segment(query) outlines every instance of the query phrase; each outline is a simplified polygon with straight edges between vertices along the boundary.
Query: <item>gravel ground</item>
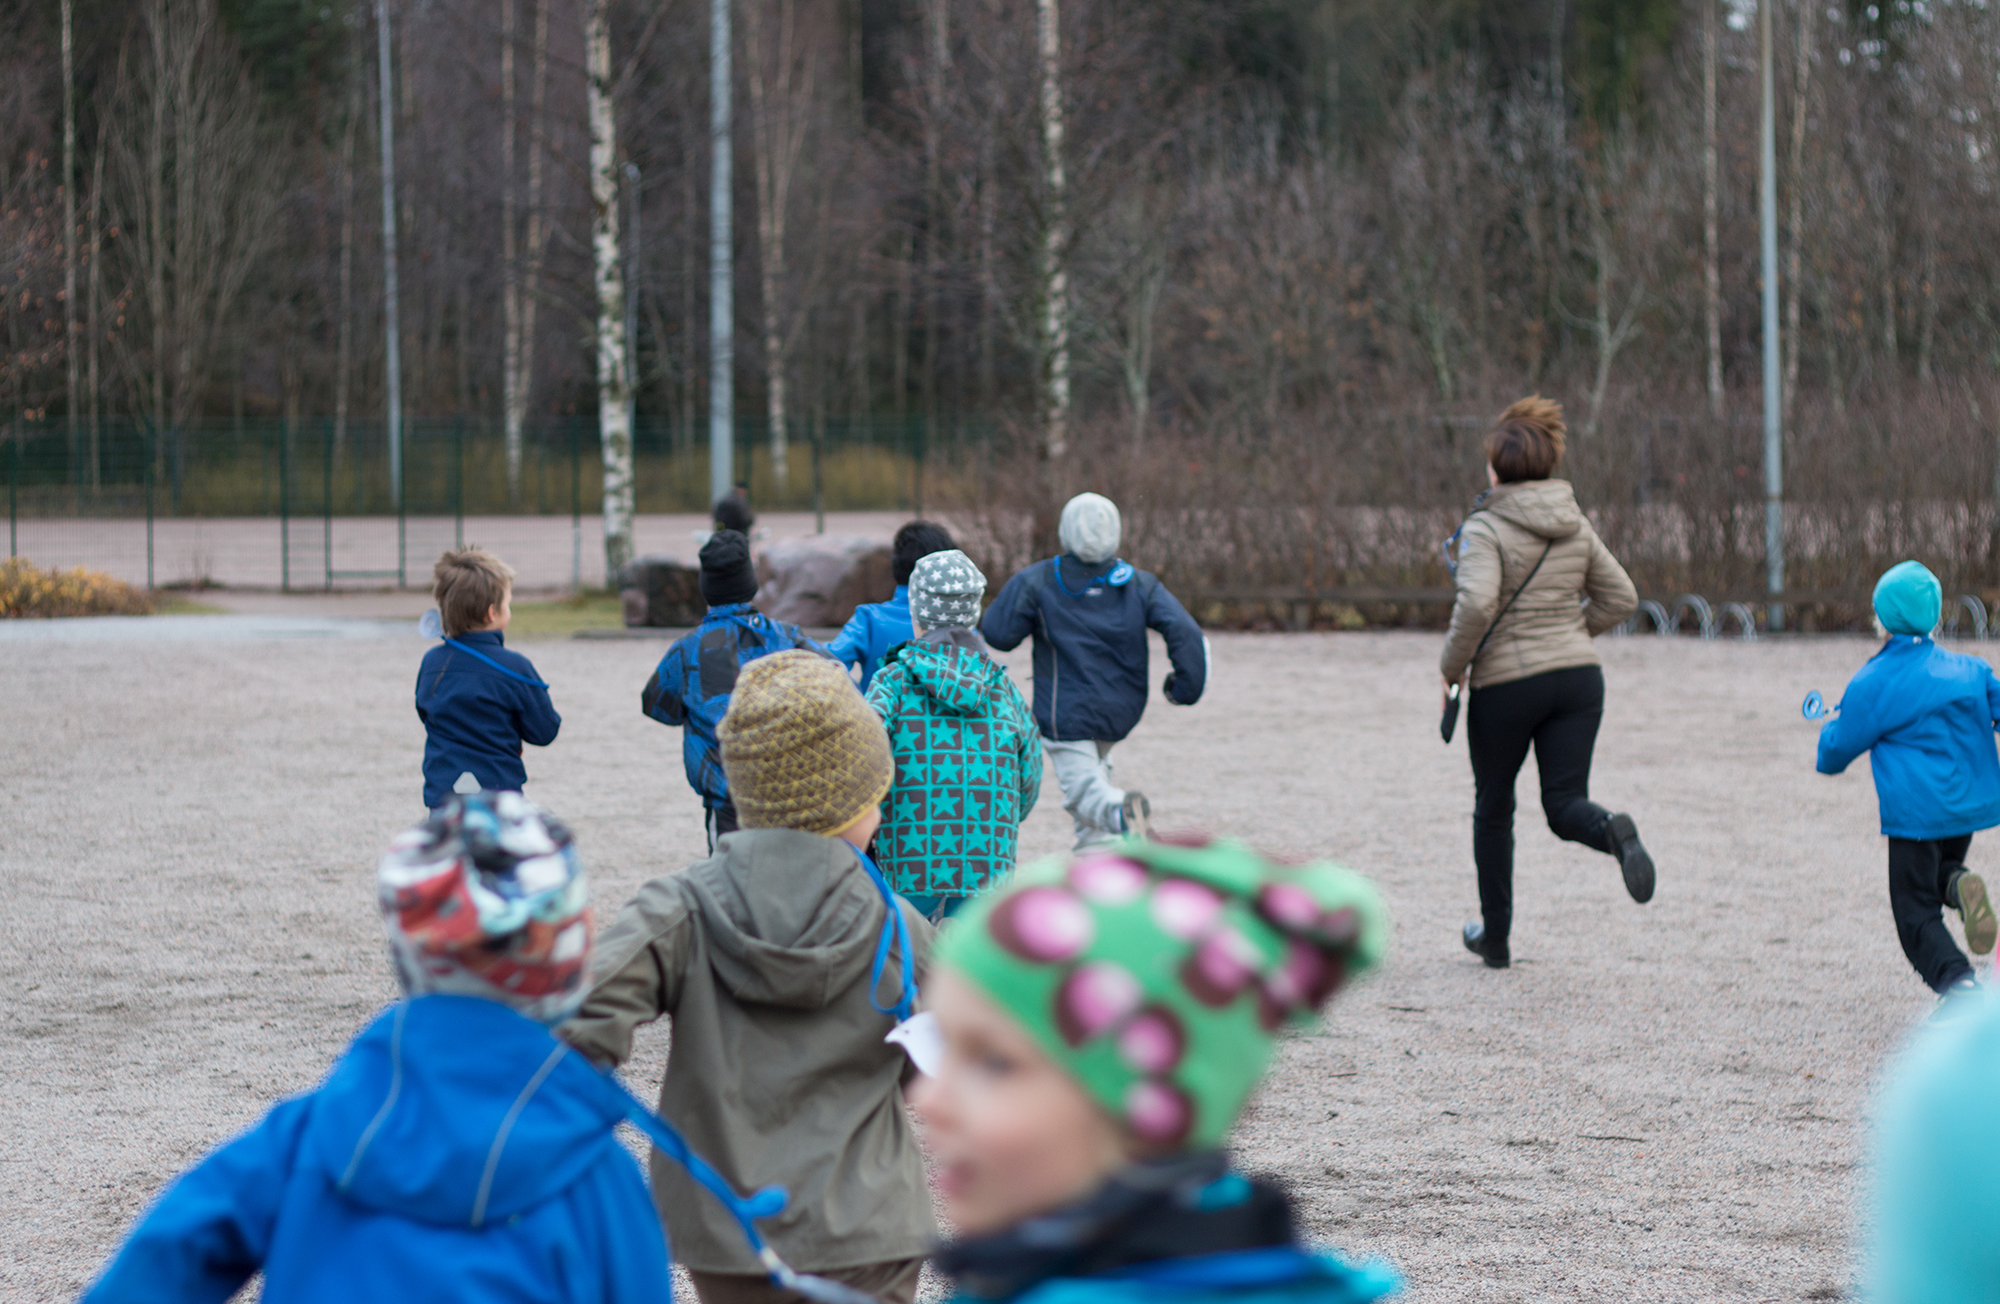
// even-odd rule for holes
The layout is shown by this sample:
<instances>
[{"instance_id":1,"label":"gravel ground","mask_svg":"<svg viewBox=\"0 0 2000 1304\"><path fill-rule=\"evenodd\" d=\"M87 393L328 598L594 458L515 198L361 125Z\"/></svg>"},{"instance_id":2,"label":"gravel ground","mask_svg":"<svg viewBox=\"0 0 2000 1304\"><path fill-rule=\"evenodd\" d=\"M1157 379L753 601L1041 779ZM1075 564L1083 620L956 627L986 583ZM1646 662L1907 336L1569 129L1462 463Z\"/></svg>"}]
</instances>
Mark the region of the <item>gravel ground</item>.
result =
<instances>
[{"instance_id":1,"label":"gravel ground","mask_svg":"<svg viewBox=\"0 0 2000 1304\"><path fill-rule=\"evenodd\" d=\"M1289 1040L1238 1138L1245 1166L1289 1181L1315 1237L1398 1266L1414 1301L1638 1298L1697 1301L1837 1298L1848 1290L1867 1115L1884 1060L1932 1008L1893 937L1869 779L1816 777L1797 702L1808 687L1834 694L1872 649L1857 639L1715 644L1642 638L1604 641L1611 698L1596 774L1599 798L1635 814L1662 868L1658 899L1643 909L1627 900L1614 865L1521 819L1514 969L1489 973L1458 946L1457 925L1477 912L1468 848L1471 783L1462 745L1436 741L1435 637L1401 634L1217 635L1211 695L1192 710L1158 704L1116 759L1121 778L1151 794L1159 823L1241 833L1277 851L1326 853L1378 878L1393 909L1396 944L1384 971L1340 999L1322 1029ZM5 1299L71 1298L164 1181L287 1093L311 1087L354 1031L394 994L372 906L372 857L419 809L420 730L409 701L419 642L401 621L370 638L86 639L7 643L0 754L0 980L12 995L0 1020L0 1288ZM530 754L531 794L574 824L607 913L647 877L689 862L703 847L699 812L680 775L676 738L635 709L659 643L562 641L528 646L567 719L557 746ZM1067 825L1052 780L1023 837L1030 855L1061 848ZM636 1076L655 1081L664 1037L654 1037Z\"/></svg>"}]
</instances>

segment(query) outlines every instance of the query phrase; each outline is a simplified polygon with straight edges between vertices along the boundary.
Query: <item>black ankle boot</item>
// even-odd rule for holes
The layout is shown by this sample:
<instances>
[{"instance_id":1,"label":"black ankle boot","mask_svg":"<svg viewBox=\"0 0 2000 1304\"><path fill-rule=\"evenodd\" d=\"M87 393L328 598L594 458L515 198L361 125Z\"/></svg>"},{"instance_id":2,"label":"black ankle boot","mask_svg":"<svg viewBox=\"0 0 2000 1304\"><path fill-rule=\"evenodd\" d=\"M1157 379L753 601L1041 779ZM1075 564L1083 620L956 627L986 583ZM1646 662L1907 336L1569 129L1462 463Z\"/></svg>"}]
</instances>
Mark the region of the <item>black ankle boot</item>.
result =
<instances>
[{"instance_id":1,"label":"black ankle boot","mask_svg":"<svg viewBox=\"0 0 2000 1304\"><path fill-rule=\"evenodd\" d=\"M1620 860L1624 882L1633 901L1644 904L1652 898L1655 887L1655 869L1652 859L1640 840L1635 823L1629 814L1612 815L1607 826L1612 853Z\"/></svg>"},{"instance_id":2,"label":"black ankle boot","mask_svg":"<svg viewBox=\"0 0 2000 1304\"><path fill-rule=\"evenodd\" d=\"M1483 922L1474 921L1463 926L1462 939L1467 949L1480 956L1488 968L1503 969L1510 967L1511 960L1508 942L1504 939L1487 939Z\"/></svg>"}]
</instances>

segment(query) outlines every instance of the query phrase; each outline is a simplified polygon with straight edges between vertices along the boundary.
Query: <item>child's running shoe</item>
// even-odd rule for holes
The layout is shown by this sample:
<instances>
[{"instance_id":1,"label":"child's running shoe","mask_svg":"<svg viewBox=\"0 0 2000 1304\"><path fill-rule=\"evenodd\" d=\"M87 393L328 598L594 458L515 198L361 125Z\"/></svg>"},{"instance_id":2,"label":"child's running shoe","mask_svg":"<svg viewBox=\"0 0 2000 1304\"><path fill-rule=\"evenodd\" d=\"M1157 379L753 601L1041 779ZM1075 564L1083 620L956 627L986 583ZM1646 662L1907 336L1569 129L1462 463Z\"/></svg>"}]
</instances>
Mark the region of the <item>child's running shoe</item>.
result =
<instances>
[{"instance_id":1,"label":"child's running shoe","mask_svg":"<svg viewBox=\"0 0 2000 1304\"><path fill-rule=\"evenodd\" d=\"M1954 881L1967 946L1973 955L1984 955L1993 951L2000 927L1984 881L1978 874L1967 871L1959 874Z\"/></svg>"}]
</instances>

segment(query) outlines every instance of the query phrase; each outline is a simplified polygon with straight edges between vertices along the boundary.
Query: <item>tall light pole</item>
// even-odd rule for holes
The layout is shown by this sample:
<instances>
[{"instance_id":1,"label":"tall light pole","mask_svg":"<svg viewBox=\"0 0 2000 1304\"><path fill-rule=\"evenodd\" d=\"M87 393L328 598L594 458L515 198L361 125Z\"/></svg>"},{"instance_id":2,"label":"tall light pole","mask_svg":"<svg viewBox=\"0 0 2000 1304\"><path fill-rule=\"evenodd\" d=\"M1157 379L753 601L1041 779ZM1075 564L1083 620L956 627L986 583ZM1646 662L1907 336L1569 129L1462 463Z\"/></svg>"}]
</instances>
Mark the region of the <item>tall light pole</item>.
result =
<instances>
[{"instance_id":1,"label":"tall light pole","mask_svg":"<svg viewBox=\"0 0 2000 1304\"><path fill-rule=\"evenodd\" d=\"M712 169L710 272L711 285L710 464L711 506L730 492L733 468L733 318L732 139L731 0L711 0L711 123Z\"/></svg>"},{"instance_id":2,"label":"tall light pole","mask_svg":"<svg viewBox=\"0 0 2000 1304\"><path fill-rule=\"evenodd\" d=\"M1780 597L1785 585L1782 460L1782 378L1780 360L1772 14L1775 0L1762 0L1759 6L1761 103L1760 178L1760 212L1762 273L1765 499L1765 536L1767 565L1768 627L1775 631L1784 628L1784 610Z\"/></svg>"},{"instance_id":3,"label":"tall light pole","mask_svg":"<svg viewBox=\"0 0 2000 1304\"><path fill-rule=\"evenodd\" d=\"M376 0L380 94L381 190L383 214L386 370L386 427L391 490L399 515L403 497L403 478L399 317L398 310L397 229L395 203L393 104L391 61L391 40L386 0Z\"/></svg>"}]
</instances>

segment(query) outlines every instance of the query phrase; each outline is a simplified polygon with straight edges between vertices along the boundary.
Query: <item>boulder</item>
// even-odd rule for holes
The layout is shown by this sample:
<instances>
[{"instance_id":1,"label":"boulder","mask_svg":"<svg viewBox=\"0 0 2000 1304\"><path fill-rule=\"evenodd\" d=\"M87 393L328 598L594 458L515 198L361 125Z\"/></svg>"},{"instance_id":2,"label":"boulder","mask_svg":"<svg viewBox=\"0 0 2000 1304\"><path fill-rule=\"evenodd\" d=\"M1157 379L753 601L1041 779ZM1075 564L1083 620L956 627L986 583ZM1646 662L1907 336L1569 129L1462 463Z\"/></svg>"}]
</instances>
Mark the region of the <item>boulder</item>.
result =
<instances>
[{"instance_id":1,"label":"boulder","mask_svg":"<svg viewBox=\"0 0 2000 1304\"><path fill-rule=\"evenodd\" d=\"M754 605L776 620L808 627L837 627L845 624L859 604L890 600L895 589L891 548L885 540L865 536L811 535L781 540L757 556L756 567L760 588Z\"/></svg>"},{"instance_id":2,"label":"boulder","mask_svg":"<svg viewBox=\"0 0 2000 1304\"><path fill-rule=\"evenodd\" d=\"M699 588L699 569L664 555L647 555L634 560L620 572L619 581L624 623L628 627L660 627L683 628L699 624L707 609Z\"/></svg>"}]
</instances>

